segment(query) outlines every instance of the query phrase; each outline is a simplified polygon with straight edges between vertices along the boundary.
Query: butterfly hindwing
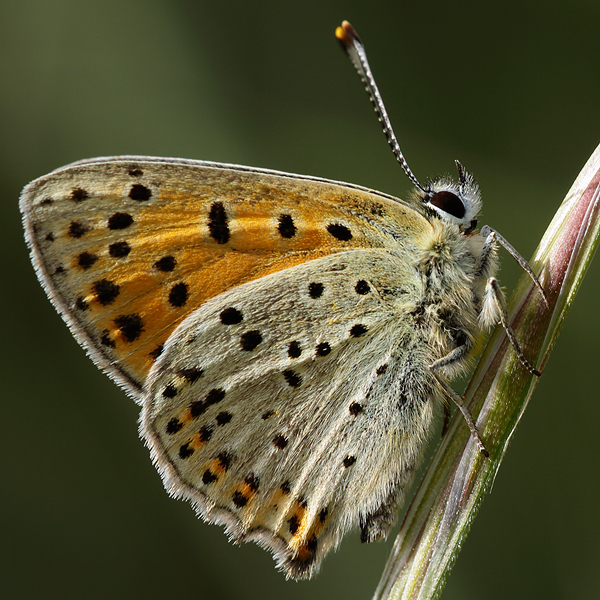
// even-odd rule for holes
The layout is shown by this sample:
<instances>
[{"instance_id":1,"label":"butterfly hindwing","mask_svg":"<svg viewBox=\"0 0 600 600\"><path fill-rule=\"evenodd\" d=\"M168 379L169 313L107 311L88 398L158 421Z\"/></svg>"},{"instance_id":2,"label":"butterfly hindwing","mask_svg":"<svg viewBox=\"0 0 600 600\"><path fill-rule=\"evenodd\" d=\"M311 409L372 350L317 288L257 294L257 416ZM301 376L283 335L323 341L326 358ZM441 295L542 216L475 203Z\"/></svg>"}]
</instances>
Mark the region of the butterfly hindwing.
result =
<instances>
[{"instance_id":1,"label":"butterfly hindwing","mask_svg":"<svg viewBox=\"0 0 600 600\"><path fill-rule=\"evenodd\" d=\"M178 326L152 369L145 388L141 429L170 494L189 499L207 521L223 523L235 539L253 539L273 550L279 565L292 577L309 576L348 529L361 525L365 542L385 535L395 518L397 505L414 467L431 420L435 393L428 367L431 358L412 331L409 316L422 293L417 282L406 275L412 267L403 251L352 250L321 258L248 282L207 301Z\"/></svg>"}]
</instances>

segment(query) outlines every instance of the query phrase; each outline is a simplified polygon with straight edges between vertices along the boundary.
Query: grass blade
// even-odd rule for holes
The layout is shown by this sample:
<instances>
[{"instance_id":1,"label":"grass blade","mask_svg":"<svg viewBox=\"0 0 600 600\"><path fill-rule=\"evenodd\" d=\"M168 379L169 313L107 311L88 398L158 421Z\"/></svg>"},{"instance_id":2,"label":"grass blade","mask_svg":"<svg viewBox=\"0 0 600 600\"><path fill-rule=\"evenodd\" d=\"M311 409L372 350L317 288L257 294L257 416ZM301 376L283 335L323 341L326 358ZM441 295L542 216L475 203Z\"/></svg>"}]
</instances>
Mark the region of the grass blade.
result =
<instances>
[{"instance_id":1,"label":"grass blade","mask_svg":"<svg viewBox=\"0 0 600 600\"><path fill-rule=\"evenodd\" d=\"M484 497L491 487L510 440L535 388L538 379L523 368L509 344L502 328L497 327L491 336L465 394L465 400L476 420L482 438L491 456L485 460L478 451L460 414L456 415L431 464L408 511L375 594L374 600L427 600L439 597L465 537ZM542 371L600 240L600 145L585 165L550 224L530 264L540 276L551 309L546 307L527 275L521 279L508 305L510 321L529 361Z\"/></svg>"}]
</instances>

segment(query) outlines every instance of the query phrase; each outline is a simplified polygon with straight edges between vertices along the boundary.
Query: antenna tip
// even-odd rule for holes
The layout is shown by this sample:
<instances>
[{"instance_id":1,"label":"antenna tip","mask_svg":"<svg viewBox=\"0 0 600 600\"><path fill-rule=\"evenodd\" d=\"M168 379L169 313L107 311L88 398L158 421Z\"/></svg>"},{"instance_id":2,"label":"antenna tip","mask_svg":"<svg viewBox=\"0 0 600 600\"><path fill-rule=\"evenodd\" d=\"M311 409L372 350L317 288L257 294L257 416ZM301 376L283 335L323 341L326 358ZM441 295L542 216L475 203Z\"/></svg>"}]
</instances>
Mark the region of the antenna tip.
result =
<instances>
[{"instance_id":1,"label":"antenna tip","mask_svg":"<svg viewBox=\"0 0 600 600\"><path fill-rule=\"evenodd\" d=\"M350 47L356 42L360 43L360 39L356 31L353 27L348 21L344 20L341 25L336 28L335 33L336 38L338 39L344 48Z\"/></svg>"},{"instance_id":2,"label":"antenna tip","mask_svg":"<svg viewBox=\"0 0 600 600\"><path fill-rule=\"evenodd\" d=\"M348 41L347 40L347 36L342 26L338 26L335 30L335 35L338 40L343 43Z\"/></svg>"}]
</instances>

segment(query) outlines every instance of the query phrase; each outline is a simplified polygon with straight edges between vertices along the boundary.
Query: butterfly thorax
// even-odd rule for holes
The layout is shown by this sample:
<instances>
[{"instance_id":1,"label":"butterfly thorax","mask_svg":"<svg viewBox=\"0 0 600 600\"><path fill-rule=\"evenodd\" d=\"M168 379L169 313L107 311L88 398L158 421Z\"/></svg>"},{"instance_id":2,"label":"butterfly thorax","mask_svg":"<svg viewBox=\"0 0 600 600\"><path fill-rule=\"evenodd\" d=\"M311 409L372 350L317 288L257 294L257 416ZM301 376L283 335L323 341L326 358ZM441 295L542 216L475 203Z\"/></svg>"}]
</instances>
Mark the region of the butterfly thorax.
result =
<instances>
[{"instance_id":1,"label":"butterfly thorax","mask_svg":"<svg viewBox=\"0 0 600 600\"><path fill-rule=\"evenodd\" d=\"M466 343L472 346L480 328L478 318L482 308L482 300L486 279L496 273L495 251L484 272L479 267L479 257L484 239L477 233L465 235L455 226L433 217L430 229L423 231L417 242L415 268L421 282L420 295L414 308L409 311L415 328L423 330L427 347L431 352L431 362L444 356L459 344ZM467 360L453 365L448 375L455 376L467 366Z\"/></svg>"}]
</instances>

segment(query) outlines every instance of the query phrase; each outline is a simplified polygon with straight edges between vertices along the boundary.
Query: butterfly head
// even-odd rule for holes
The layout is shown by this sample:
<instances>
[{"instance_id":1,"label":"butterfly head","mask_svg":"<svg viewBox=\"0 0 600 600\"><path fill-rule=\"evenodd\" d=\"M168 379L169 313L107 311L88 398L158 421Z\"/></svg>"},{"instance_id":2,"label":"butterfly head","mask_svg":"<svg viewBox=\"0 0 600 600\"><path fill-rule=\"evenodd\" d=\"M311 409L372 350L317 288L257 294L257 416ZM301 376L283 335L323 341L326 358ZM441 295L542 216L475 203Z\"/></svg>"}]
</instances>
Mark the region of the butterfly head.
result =
<instances>
[{"instance_id":1,"label":"butterfly head","mask_svg":"<svg viewBox=\"0 0 600 600\"><path fill-rule=\"evenodd\" d=\"M481 202L479 188L471 174L465 171L460 162L456 161L459 175L458 183L450 178L444 178L434 181L424 188L417 190L417 195L421 203L428 207L441 220L457 225L463 234L470 234L477 225L477 217L481 208Z\"/></svg>"},{"instance_id":2,"label":"butterfly head","mask_svg":"<svg viewBox=\"0 0 600 600\"><path fill-rule=\"evenodd\" d=\"M470 234L477 225L477 218L481 205L478 186L471 175L465 171L460 163L456 161L459 177L458 183L448 178L438 180L425 187L421 185L409 166L401 150L379 91L369 65L364 47L357 33L349 22L345 21L336 30L336 37L358 73L365 87L387 140L397 160L408 177L417 188L416 194L420 203L426 205L433 213L445 222L455 224L463 234Z\"/></svg>"}]
</instances>

